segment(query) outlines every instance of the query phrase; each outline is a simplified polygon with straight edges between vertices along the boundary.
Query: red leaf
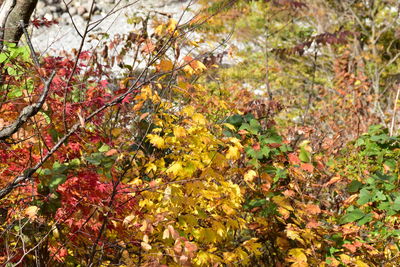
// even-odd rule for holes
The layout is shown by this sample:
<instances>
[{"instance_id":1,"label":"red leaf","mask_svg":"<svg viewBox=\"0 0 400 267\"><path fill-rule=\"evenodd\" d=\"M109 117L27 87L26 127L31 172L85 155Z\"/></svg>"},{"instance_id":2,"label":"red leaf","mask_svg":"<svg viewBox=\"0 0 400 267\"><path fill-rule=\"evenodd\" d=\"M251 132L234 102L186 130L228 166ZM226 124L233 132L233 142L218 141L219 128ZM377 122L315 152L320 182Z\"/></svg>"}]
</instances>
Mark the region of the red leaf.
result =
<instances>
[{"instance_id":1,"label":"red leaf","mask_svg":"<svg viewBox=\"0 0 400 267\"><path fill-rule=\"evenodd\" d=\"M260 144L258 143L254 143L256 144L252 144L254 145L252 146L255 151L259 151L261 148Z\"/></svg>"},{"instance_id":2,"label":"red leaf","mask_svg":"<svg viewBox=\"0 0 400 267\"><path fill-rule=\"evenodd\" d=\"M290 153L289 155L288 153L288 156L290 163L295 164L297 165L301 163L301 161L298 156L294 153Z\"/></svg>"},{"instance_id":3,"label":"red leaf","mask_svg":"<svg viewBox=\"0 0 400 267\"><path fill-rule=\"evenodd\" d=\"M301 166L300 164L301 169L307 171L311 173L312 171L313 173L314 167L311 163L301 163Z\"/></svg>"},{"instance_id":4,"label":"red leaf","mask_svg":"<svg viewBox=\"0 0 400 267\"><path fill-rule=\"evenodd\" d=\"M307 223L306 228L311 228L309 229L317 228L319 226L319 222L318 222L313 219L311 220Z\"/></svg>"}]
</instances>

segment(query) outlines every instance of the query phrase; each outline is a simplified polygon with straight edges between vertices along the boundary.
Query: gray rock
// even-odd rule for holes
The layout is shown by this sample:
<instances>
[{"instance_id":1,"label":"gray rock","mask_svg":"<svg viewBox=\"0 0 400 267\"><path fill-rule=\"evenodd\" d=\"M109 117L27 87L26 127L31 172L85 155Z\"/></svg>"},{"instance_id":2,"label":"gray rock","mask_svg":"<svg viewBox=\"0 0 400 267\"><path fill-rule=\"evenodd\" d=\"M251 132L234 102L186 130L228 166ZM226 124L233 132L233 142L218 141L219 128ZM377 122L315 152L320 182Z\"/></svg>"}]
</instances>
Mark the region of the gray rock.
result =
<instances>
[{"instance_id":1,"label":"gray rock","mask_svg":"<svg viewBox=\"0 0 400 267\"><path fill-rule=\"evenodd\" d=\"M44 15L44 19L45 18L50 21L51 21L55 18L54 17L51 13L47 13Z\"/></svg>"},{"instance_id":2,"label":"gray rock","mask_svg":"<svg viewBox=\"0 0 400 267\"><path fill-rule=\"evenodd\" d=\"M86 7L82 6L78 6L80 7L77 7L77 14L81 16L85 14L86 12L87 14L87 10Z\"/></svg>"},{"instance_id":3,"label":"gray rock","mask_svg":"<svg viewBox=\"0 0 400 267\"><path fill-rule=\"evenodd\" d=\"M37 13L38 11L42 11L46 6L46 4L44 2L40 1L37 3L36 9Z\"/></svg>"},{"instance_id":4,"label":"gray rock","mask_svg":"<svg viewBox=\"0 0 400 267\"><path fill-rule=\"evenodd\" d=\"M77 8L73 6L74 7L70 7L69 9L69 13L73 16L77 14L78 14L78 12Z\"/></svg>"}]
</instances>

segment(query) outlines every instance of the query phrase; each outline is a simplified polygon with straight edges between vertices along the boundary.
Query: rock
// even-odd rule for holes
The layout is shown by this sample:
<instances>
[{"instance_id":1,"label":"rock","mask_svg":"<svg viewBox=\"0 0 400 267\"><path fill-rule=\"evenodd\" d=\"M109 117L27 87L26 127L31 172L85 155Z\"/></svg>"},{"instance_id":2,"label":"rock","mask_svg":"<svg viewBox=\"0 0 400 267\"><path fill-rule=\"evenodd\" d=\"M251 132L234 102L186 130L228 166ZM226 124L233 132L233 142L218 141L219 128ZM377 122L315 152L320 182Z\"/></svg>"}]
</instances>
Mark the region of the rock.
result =
<instances>
[{"instance_id":1,"label":"rock","mask_svg":"<svg viewBox=\"0 0 400 267\"><path fill-rule=\"evenodd\" d=\"M69 14L70 12L71 16L73 16L79 13L78 12L78 11L76 7L70 7L69 10Z\"/></svg>"},{"instance_id":2,"label":"rock","mask_svg":"<svg viewBox=\"0 0 400 267\"><path fill-rule=\"evenodd\" d=\"M40 11L46 7L46 4L44 2L40 1L37 3L36 10L37 12Z\"/></svg>"},{"instance_id":3,"label":"rock","mask_svg":"<svg viewBox=\"0 0 400 267\"><path fill-rule=\"evenodd\" d=\"M87 10L86 7L82 6L78 6L80 7L77 7L77 14L81 16L85 14L86 12L87 14Z\"/></svg>"},{"instance_id":4,"label":"rock","mask_svg":"<svg viewBox=\"0 0 400 267\"><path fill-rule=\"evenodd\" d=\"M51 13L46 13L44 16L44 18L50 21L52 21L54 17Z\"/></svg>"},{"instance_id":5,"label":"rock","mask_svg":"<svg viewBox=\"0 0 400 267\"><path fill-rule=\"evenodd\" d=\"M63 13L60 18L60 22L64 24L65 23L67 25L71 24L70 17L68 14L69 13Z\"/></svg>"}]
</instances>

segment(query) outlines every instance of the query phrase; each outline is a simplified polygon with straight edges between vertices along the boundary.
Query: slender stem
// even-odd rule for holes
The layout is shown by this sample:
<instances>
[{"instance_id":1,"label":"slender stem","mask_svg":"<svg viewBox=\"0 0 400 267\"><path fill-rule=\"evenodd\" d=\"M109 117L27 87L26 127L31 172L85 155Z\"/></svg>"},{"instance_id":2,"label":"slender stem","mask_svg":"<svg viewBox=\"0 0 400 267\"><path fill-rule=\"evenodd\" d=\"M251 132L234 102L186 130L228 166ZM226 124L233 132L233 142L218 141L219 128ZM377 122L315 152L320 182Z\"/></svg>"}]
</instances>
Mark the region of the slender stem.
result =
<instances>
[{"instance_id":1,"label":"slender stem","mask_svg":"<svg viewBox=\"0 0 400 267\"><path fill-rule=\"evenodd\" d=\"M396 120L396 116L397 104L399 98L400 90L400 83L397 83L397 91L394 103L392 118L391 122L390 131L390 136L393 136L394 129L394 125Z\"/></svg>"}]
</instances>

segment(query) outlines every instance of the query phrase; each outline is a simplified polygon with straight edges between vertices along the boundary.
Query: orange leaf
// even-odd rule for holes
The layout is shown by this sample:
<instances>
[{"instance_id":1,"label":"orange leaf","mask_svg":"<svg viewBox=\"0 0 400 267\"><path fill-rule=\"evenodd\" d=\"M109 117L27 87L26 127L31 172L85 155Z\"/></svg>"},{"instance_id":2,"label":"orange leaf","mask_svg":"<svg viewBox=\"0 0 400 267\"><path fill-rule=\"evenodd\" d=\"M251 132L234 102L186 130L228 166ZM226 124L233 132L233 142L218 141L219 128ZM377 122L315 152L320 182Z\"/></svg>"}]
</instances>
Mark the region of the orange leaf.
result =
<instances>
[{"instance_id":1,"label":"orange leaf","mask_svg":"<svg viewBox=\"0 0 400 267\"><path fill-rule=\"evenodd\" d=\"M306 207L306 211L311 214L317 214L321 213L321 211L318 205L310 204L309 203Z\"/></svg>"},{"instance_id":2,"label":"orange leaf","mask_svg":"<svg viewBox=\"0 0 400 267\"><path fill-rule=\"evenodd\" d=\"M332 178L328 181L328 182L323 185L324 186L326 187L339 181L340 179L341 181L341 177L340 176L336 176Z\"/></svg>"},{"instance_id":3,"label":"orange leaf","mask_svg":"<svg viewBox=\"0 0 400 267\"><path fill-rule=\"evenodd\" d=\"M319 222L317 222L317 221L313 219L311 220L307 223L306 228L308 228L313 229L318 227L319 226Z\"/></svg>"},{"instance_id":4,"label":"orange leaf","mask_svg":"<svg viewBox=\"0 0 400 267\"><path fill-rule=\"evenodd\" d=\"M353 253L355 253L357 249L357 247L352 244L348 244L350 243L346 244L343 244L343 248L344 247Z\"/></svg>"},{"instance_id":5,"label":"orange leaf","mask_svg":"<svg viewBox=\"0 0 400 267\"><path fill-rule=\"evenodd\" d=\"M108 151L104 154L107 156L111 156L116 154L119 152L115 149L112 149Z\"/></svg>"},{"instance_id":6,"label":"orange leaf","mask_svg":"<svg viewBox=\"0 0 400 267\"><path fill-rule=\"evenodd\" d=\"M301 161L298 156L294 153L290 153L288 156L290 163L297 165L301 163Z\"/></svg>"},{"instance_id":7,"label":"orange leaf","mask_svg":"<svg viewBox=\"0 0 400 267\"><path fill-rule=\"evenodd\" d=\"M311 163L301 163L301 166L300 164L301 169L307 171L311 173L312 171L313 173L314 167Z\"/></svg>"}]
</instances>

